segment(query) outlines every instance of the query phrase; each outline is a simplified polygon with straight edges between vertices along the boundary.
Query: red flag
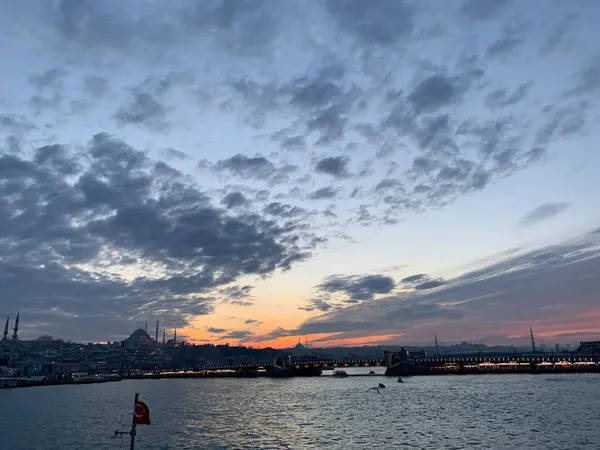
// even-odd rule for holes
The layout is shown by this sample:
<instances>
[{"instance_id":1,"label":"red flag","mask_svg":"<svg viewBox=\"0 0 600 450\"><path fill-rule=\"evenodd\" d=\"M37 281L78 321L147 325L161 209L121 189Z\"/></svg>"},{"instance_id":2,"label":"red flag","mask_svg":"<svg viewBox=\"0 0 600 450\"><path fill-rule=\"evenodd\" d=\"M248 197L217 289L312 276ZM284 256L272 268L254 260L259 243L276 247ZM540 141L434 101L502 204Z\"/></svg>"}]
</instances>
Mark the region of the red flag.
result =
<instances>
[{"instance_id":1,"label":"red flag","mask_svg":"<svg viewBox=\"0 0 600 450\"><path fill-rule=\"evenodd\" d=\"M150 419L150 415L148 406L142 401L138 401L135 405L134 412L134 420L135 424L142 424L149 425L151 424Z\"/></svg>"}]
</instances>

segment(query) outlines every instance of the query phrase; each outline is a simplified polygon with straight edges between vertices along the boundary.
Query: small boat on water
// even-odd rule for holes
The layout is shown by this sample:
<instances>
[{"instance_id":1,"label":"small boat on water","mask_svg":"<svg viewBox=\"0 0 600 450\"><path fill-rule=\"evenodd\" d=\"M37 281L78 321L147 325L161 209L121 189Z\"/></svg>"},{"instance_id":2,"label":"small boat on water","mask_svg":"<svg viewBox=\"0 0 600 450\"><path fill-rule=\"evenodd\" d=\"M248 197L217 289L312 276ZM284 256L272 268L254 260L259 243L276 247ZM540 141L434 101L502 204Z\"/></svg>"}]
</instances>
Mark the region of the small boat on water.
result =
<instances>
[{"instance_id":1,"label":"small boat on water","mask_svg":"<svg viewBox=\"0 0 600 450\"><path fill-rule=\"evenodd\" d=\"M335 377L340 378L344 378L348 377L348 373L342 370L335 370L332 376Z\"/></svg>"}]
</instances>

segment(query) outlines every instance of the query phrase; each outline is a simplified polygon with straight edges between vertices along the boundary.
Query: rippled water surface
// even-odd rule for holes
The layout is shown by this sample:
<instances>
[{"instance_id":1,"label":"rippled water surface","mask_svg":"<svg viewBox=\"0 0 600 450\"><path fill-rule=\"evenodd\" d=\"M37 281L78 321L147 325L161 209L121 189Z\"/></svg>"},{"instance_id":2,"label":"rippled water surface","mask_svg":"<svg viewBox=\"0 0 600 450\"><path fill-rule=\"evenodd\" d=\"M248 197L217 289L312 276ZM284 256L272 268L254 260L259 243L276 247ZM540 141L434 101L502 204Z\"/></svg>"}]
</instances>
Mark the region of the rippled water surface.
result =
<instances>
[{"instance_id":1,"label":"rippled water surface","mask_svg":"<svg viewBox=\"0 0 600 450\"><path fill-rule=\"evenodd\" d=\"M392 378L334 378L258 379L138 380L92 385L46 387L0 391L0 450L101 449L122 449L121 440L111 436L115 429L128 430L134 393L138 391L151 410L152 426L139 426L136 449L388 449L394 448L429 449L600 449L600 375L531 375L413 377L401 384ZM381 381L387 385L380 393L368 389Z\"/></svg>"}]
</instances>

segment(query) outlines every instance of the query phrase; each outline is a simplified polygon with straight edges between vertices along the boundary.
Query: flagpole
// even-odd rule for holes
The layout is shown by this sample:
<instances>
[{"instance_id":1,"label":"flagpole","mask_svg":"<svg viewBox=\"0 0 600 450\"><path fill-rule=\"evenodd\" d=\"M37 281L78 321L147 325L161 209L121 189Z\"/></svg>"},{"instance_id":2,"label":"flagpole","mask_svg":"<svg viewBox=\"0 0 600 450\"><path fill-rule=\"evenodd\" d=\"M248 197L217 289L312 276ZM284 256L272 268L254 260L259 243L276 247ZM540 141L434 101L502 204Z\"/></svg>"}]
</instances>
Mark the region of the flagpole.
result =
<instances>
[{"instance_id":1,"label":"flagpole","mask_svg":"<svg viewBox=\"0 0 600 450\"><path fill-rule=\"evenodd\" d=\"M130 433L130 450L134 450L135 443L136 429L136 417L135 413L137 402L138 404L139 393L135 393L134 406L134 408L132 416L132 425Z\"/></svg>"}]
</instances>

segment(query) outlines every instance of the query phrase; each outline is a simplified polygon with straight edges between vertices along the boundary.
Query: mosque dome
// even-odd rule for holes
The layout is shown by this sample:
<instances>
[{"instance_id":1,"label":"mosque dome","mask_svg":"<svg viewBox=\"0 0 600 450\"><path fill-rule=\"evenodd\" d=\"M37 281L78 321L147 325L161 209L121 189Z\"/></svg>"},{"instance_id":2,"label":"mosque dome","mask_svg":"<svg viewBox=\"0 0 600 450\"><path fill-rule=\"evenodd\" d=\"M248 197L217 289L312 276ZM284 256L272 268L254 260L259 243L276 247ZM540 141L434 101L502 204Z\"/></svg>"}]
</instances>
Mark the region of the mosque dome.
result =
<instances>
[{"instance_id":1,"label":"mosque dome","mask_svg":"<svg viewBox=\"0 0 600 450\"><path fill-rule=\"evenodd\" d=\"M134 343L146 342L151 340L151 338L145 330L141 328L139 328L134 331L126 340L126 341Z\"/></svg>"}]
</instances>

